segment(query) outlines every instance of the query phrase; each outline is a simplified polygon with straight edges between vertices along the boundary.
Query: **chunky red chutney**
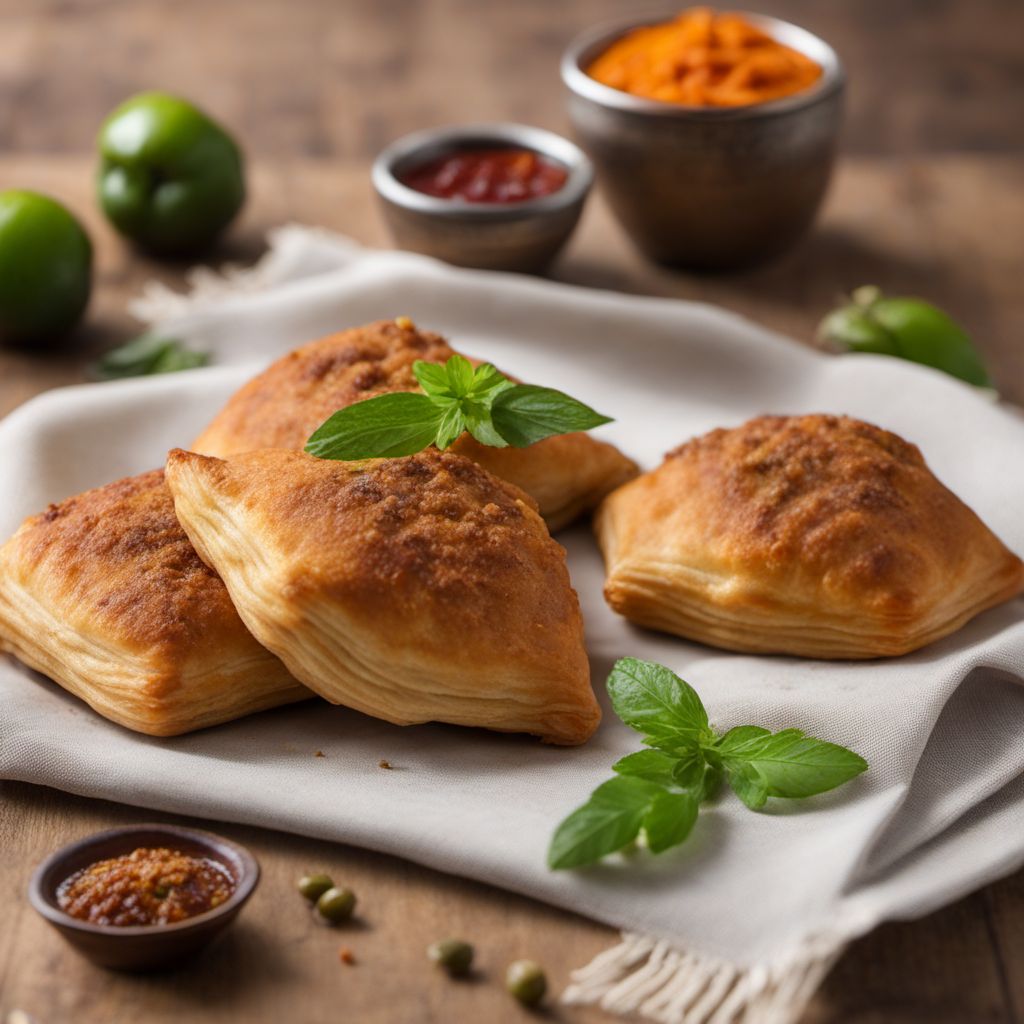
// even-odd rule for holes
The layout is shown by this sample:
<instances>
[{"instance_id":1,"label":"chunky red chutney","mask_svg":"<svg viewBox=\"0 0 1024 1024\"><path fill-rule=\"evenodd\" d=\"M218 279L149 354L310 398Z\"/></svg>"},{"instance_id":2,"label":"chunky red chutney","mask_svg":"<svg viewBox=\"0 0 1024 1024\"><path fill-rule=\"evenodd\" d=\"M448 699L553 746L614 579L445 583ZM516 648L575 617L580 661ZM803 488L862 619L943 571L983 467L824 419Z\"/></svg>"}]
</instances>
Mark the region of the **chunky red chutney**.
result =
<instances>
[{"instance_id":1,"label":"chunky red chutney","mask_svg":"<svg viewBox=\"0 0 1024 1024\"><path fill-rule=\"evenodd\" d=\"M138 848L129 854L97 862L71 875L60 884L57 894L59 906L69 915L95 924L117 926L162 925L175 923L208 911L225 902L234 890L234 879L224 866L213 859L192 856L166 848Z\"/></svg>"},{"instance_id":2,"label":"chunky red chutney","mask_svg":"<svg viewBox=\"0 0 1024 1024\"><path fill-rule=\"evenodd\" d=\"M416 190L435 197L487 203L514 203L552 194L564 186L568 176L566 169L531 150L515 148L467 149L434 159L413 168L401 176L402 183Z\"/></svg>"}]
</instances>

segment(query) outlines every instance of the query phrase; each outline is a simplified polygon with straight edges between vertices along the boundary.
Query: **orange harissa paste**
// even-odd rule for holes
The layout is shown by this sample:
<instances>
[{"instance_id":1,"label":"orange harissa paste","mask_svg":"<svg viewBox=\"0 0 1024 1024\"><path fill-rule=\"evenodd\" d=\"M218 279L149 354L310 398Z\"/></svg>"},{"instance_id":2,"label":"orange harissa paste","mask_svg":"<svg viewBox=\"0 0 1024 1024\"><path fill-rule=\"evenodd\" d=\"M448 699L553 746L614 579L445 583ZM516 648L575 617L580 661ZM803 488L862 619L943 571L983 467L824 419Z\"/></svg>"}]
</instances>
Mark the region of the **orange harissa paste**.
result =
<instances>
[{"instance_id":1,"label":"orange harissa paste","mask_svg":"<svg viewBox=\"0 0 1024 1024\"><path fill-rule=\"evenodd\" d=\"M809 88L822 74L820 66L805 55L781 43L737 14L717 13L708 8L694 8L683 12L671 22L637 28L615 42L587 68L588 75L605 85L646 98L687 105L725 107L749 105L776 99Z\"/></svg>"}]
</instances>

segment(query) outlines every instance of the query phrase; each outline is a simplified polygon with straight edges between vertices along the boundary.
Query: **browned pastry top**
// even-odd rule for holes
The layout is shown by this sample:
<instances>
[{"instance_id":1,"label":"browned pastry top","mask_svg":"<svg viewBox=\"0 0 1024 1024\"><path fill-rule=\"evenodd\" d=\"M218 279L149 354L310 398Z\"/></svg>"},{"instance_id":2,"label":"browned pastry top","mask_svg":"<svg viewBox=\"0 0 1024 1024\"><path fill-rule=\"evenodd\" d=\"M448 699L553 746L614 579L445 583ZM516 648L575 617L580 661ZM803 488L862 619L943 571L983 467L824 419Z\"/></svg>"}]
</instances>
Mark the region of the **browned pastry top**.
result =
<instances>
[{"instance_id":1,"label":"browned pastry top","mask_svg":"<svg viewBox=\"0 0 1024 1024\"><path fill-rule=\"evenodd\" d=\"M168 662L180 662L183 650L192 649L202 641L246 640L246 633L217 574L200 560L177 520L162 469L118 481L50 505L44 512L26 521L13 542L19 548L18 572L26 576L40 574L61 590L61 603L89 609L95 624L130 649L157 655L163 650ZM211 626L219 635L210 637Z\"/></svg>"},{"instance_id":2,"label":"browned pastry top","mask_svg":"<svg viewBox=\"0 0 1024 1024\"><path fill-rule=\"evenodd\" d=\"M419 329L404 317L350 329L304 345L283 357L236 392L192 446L196 452L222 457L263 448L303 449L310 435L337 410L384 393L418 390L412 367L417 360L442 364L456 353L440 335ZM466 433L450 449L478 462L497 475L517 485L534 497L551 529L557 529L594 506L608 492L637 473L635 464L612 446L580 432L549 438L523 449L486 447Z\"/></svg>"},{"instance_id":3,"label":"browned pastry top","mask_svg":"<svg viewBox=\"0 0 1024 1024\"><path fill-rule=\"evenodd\" d=\"M408 321L383 320L331 335L300 347L280 359L237 391L192 447L199 452L221 456L262 448L302 449L310 435L337 410L379 394L419 389L412 368L415 361L444 362L455 353L440 335L419 330Z\"/></svg>"}]
</instances>

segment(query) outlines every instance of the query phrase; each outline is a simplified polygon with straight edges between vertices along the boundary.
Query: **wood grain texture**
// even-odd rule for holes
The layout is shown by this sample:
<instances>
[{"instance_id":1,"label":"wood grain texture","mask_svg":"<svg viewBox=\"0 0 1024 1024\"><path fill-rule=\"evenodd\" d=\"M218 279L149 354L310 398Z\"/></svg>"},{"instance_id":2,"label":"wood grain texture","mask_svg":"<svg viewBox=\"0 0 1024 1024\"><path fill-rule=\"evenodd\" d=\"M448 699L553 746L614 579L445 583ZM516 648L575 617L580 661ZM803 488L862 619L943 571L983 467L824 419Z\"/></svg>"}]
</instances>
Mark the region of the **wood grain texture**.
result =
<instances>
[{"instance_id":1,"label":"wood grain texture","mask_svg":"<svg viewBox=\"0 0 1024 1024\"><path fill-rule=\"evenodd\" d=\"M252 201L213 259L248 261L259 255L266 228L290 219L327 225L372 245L388 242L369 187L367 161L382 144L412 128L470 118L515 119L565 130L556 56L576 30L630 12L632 0L524 0L512 5L462 0L175 0L0 0L0 187L34 187L62 197L86 221L97 247L97 284L88 321L62 353L40 356L0 352L0 415L47 387L78 382L95 354L134 333L124 302L152 277L180 285L185 267L150 262L123 245L100 220L92 198L92 141L102 115L133 91L156 86L190 94L231 125L251 156ZM798 21L836 44L851 74L846 155L819 228L802 246L773 266L729 278L694 277L653 268L637 257L596 196L554 276L567 282L633 292L713 301L807 342L819 317L842 291L866 282L939 299L976 337L1005 396L1024 402L1024 290L1020 285L1020 240L1024 235L1024 69L1019 50L1024 14L1020 0L778 0L746 4ZM499 989L504 964L521 955L540 959L559 989L571 970L614 941L611 930L525 899L364 851L226 824L220 830L252 847L265 869L262 886L236 927L190 967L163 976L125 977L96 970L71 953L29 908L23 894L34 864L57 845L101 827L170 817L15 783L0 783L0 1022L15 1007L32 1013L39 1024L210 1021L394 1024L486 1020L501 1024L533 1020ZM889 924L851 946L813 1002L806 1024L1018 1024L1024 1016L1024 881L1023 872L918 922ZM316 927L293 889L296 877L311 869L327 869L360 893L360 921L342 933ZM424 959L427 943L457 933L478 946L482 973L466 984L446 981ZM609 1020L601 1011L552 1009L538 1019L588 1023ZM351 947L357 965L339 963L340 945Z\"/></svg>"}]
</instances>

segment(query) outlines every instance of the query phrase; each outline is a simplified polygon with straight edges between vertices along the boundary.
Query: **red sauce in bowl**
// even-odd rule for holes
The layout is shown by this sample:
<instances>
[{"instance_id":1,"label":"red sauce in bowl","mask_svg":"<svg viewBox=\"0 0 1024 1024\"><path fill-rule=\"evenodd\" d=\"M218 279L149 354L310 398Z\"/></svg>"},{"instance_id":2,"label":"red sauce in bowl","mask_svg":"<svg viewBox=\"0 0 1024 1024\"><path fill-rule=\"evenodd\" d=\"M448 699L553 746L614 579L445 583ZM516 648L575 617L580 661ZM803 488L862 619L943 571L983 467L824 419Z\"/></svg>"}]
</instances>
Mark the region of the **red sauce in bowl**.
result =
<instances>
[{"instance_id":1,"label":"red sauce in bowl","mask_svg":"<svg viewBox=\"0 0 1024 1024\"><path fill-rule=\"evenodd\" d=\"M568 174L565 168L529 149L516 148L465 149L433 159L414 167L400 176L401 183L420 192L434 197L482 203L516 203L552 194L565 186Z\"/></svg>"},{"instance_id":2,"label":"red sauce in bowl","mask_svg":"<svg viewBox=\"0 0 1024 1024\"><path fill-rule=\"evenodd\" d=\"M117 926L162 925L175 923L208 911L225 902L234 893L235 881L225 866L212 858L192 856L165 848L141 848L119 857L98 861L76 872L62 882L57 891L58 905L70 916L96 924Z\"/></svg>"}]
</instances>

